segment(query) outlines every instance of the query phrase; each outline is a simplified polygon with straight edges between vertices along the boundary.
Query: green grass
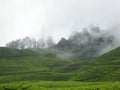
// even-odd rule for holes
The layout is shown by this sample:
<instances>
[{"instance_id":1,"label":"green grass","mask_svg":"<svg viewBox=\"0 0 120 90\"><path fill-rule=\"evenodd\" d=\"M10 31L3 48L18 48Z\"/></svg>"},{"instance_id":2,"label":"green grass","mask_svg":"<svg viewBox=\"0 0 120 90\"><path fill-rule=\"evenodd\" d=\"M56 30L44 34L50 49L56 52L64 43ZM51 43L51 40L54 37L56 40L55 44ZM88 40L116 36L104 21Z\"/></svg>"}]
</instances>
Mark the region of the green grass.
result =
<instances>
[{"instance_id":1,"label":"green grass","mask_svg":"<svg viewBox=\"0 0 120 90\"><path fill-rule=\"evenodd\" d=\"M18 49L8 48L4 47L0 47L0 58L4 58L17 57L27 56L31 56L32 54L32 56L39 55L38 52L35 52L29 49L20 50Z\"/></svg>"},{"instance_id":2,"label":"green grass","mask_svg":"<svg viewBox=\"0 0 120 90\"><path fill-rule=\"evenodd\" d=\"M64 61L66 60L61 60L61 59L55 56L51 55L42 55L44 56L38 55L40 54L35 55L36 52L28 50L20 50L5 48L0 48L0 55L4 57L0 57L0 81L1 85L3 83L17 82L22 81L34 81L32 80L38 81L42 80L43 81L67 81L65 82L72 81L83 81L88 82L88 81L92 82L96 82L103 81L101 82L107 81L105 82L116 81L120 81L120 67L119 65L120 61L119 56L119 52L120 50L114 50L94 60L73 60L75 61L70 60ZM111 58L112 56L112 59L108 59ZM114 54L117 53L118 53L118 54ZM108 56L110 55L110 57Z\"/></svg>"},{"instance_id":3,"label":"green grass","mask_svg":"<svg viewBox=\"0 0 120 90\"><path fill-rule=\"evenodd\" d=\"M116 61L114 60L119 60L118 64L119 63L120 65L120 47L118 48L111 50L113 51L108 52L103 55L102 55L94 60L93 63L98 64L112 64L112 62Z\"/></svg>"},{"instance_id":4,"label":"green grass","mask_svg":"<svg viewBox=\"0 0 120 90\"><path fill-rule=\"evenodd\" d=\"M0 58L0 83L9 82L17 81L32 80L54 80L54 81L58 80L62 81L60 80L68 80L74 75L70 73L69 74L65 73L61 73L55 72L56 69L65 65L69 63L70 62L63 61L60 59L56 57L52 56L23 56L25 57L4 58Z\"/></svg>"},{"instance_id":5,"label":"green grass","mask_svg":"<svg viewBox=\"0 0 120 90\"><path fill-rule=\"evenodd\" d=\"M36 81L28 82L30 81L26 81L22 82L16 82L4 84L0 84L0 90L120 90L120 82L82 82L66 81Z\"/></svg>"}]
</instances>

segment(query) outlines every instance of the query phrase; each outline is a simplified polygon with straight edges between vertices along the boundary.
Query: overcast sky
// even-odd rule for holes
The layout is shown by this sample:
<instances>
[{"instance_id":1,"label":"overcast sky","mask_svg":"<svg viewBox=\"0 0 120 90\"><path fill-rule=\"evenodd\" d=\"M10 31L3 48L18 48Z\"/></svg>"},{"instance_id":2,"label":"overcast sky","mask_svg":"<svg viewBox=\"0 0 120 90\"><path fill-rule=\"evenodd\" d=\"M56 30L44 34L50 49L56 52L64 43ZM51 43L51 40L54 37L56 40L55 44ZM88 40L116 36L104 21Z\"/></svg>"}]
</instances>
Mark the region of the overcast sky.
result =
<instances>
[{"instance_id":1,"label":"overcast sky","mask_svg":"<svg viewBox=\"0 0 120 90\"><path fill-rule=\"evenodd\" d=\"M92 24L98 25L104 28L113 27L117 25L120 25L120 0L0 0L0 46L3 45L5 45L5 43L10 41L13 40L25 37L25 36L29 36L33 37L38 38L42 36L46 36L45 37L49 35L53 36L55 41L59 40L62 37L68 37L69 34L75 30L79 30L79 31L84 27L86 27Z\"/></svg>"}]
</instances>

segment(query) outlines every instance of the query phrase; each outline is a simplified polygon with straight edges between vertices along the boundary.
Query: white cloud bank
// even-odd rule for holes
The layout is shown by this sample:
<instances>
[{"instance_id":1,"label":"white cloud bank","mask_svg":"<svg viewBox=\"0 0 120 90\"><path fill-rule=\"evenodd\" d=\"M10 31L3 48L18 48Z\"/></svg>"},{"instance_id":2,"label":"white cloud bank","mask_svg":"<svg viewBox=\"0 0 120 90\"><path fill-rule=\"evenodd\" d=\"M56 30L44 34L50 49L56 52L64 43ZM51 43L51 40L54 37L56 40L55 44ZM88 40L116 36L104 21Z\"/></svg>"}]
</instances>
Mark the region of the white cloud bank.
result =
<instances>
[{"instance_id":1,"label":"white cloud bank","mask_svg":"<svg viewBox=\"0 0 120 90\"><path fill-rule=\"evenodd\" d=\"M26 36L38 37L51 35L54 37L55 41L58 41L62 36L67 37L72 31L76 30L80 30L84 27L88 26L90 24L97 24L101 26L106 28L120 25L120 0L0 0L0 45L5 45L5 43L18 38L22 38ZM44 31L43 29L44 27Z\"/></svg>"}]
</instances>

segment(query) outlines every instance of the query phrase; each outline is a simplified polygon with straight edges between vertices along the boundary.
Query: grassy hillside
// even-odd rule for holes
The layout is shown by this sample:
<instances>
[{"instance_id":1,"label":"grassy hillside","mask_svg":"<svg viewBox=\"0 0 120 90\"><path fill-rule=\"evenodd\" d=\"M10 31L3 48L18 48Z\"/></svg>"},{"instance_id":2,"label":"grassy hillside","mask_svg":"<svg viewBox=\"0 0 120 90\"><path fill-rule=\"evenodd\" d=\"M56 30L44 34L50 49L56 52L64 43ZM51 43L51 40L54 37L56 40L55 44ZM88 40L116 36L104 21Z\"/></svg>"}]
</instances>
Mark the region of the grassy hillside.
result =
<instances>
[{"instance_id":1,"label":"grassy hillside","mask_svg":"<svg viewBox=\"0 0 120 90\"><path fill-rule=\"evenodd\" d=\"M54 56L44 56L43 54L43 56L36 54L36 52L29 50L20 50L8 48L0 48L0 57L1 55L0 60L0 83L11 82L16 81L33 80L55 80L53 81L60 80L69 80L73 75L73 73L68 73L70 74L64 73L60 73L56 72L57 68L59 68L70 63L71 62L65 61L64 61Z\"/></svg>"},{"instance_id":2,"label":"grassy hillside","mask_svg":"<svg viewBox=\"0 0 120 90\"><path fill-rule=\"evenodd\" d=\"M57 73L53 71L60 67L61 67L66 64L66 62L59 59L55 57L51 57L37 56L27 56L23 57L17 57L11 58L5 59L7 58L1 58L0 61L0 83L7 82L17 81L32 80L67 80L71 78L69 77L73 74L60 73Z\"/></svg>"},{"instance_id":3,"label":"grassy hillside","mask_svg":"<svg viewBox=\"0 0 120 90\"><path fill-rule=\"evenodd\" d=\"M103 55L99 57L95 60L94 59L94 63L96 63L101 64L99 63L104 64L120 64L120 47L118 48L117 48L107 53L106 53Z\"/></svg>"},{"instance_id":4,"label":"grassy hillside","mask_svg":"<svg viewBox=\"0 0 120 90\"><path fill-rule=\"evenodd\" d=\"M43 56L40 55L34 51L28 50L21 50L6 48L0 48L0 83L14 82L17 81L30 81L35 80L40 81L38 80L49 81L66 81L70 80L79 81L120 81L120 65L119 67L120 59L119 60L120 55L119 54L120 48L118 48L107 53L94 60L87 60L65 61L55 56L51 56L47 55L48 56L43 55Z\"/></svg>"},{"instance_id":5,"label":"grassy hillside","mask_svg":"<svg viewBox=\"0 0 120 90\"><path fill-rule=\"evenodd\" d=\"M89 68L88 69L84 69L84 71L80 72L77 73L77 78L76 76L74 80L83 81L120 81L120 75L119 77L120 73L120 48L117 48L99 57L94 60L91 61L87 64L85 65L89 65Z\"/></svg>"}]
</instances>

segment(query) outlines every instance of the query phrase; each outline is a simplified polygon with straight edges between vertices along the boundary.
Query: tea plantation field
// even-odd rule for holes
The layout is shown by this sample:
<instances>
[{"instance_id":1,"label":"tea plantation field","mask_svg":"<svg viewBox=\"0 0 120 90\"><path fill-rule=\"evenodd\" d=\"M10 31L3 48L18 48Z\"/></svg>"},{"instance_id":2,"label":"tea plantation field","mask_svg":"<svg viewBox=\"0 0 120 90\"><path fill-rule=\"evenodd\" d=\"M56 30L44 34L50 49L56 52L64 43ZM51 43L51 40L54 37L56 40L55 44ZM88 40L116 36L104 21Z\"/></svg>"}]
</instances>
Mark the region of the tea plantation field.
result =
<instances>
[{"instance_id":1,"label":"tea plantation field","mask_svg":"<svg viewBox=\"0 0 120 90\"><path fill-rule=\"evenodd\" d=\"M82 82L66 81L30 81L32 82L28 81L23 81L25 82L16 82L4 84L0 84L0 90L120 90L120 82Z\"/></svg>"}]
</instances>

